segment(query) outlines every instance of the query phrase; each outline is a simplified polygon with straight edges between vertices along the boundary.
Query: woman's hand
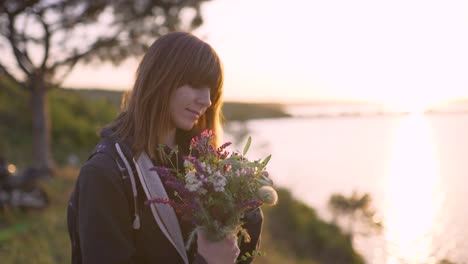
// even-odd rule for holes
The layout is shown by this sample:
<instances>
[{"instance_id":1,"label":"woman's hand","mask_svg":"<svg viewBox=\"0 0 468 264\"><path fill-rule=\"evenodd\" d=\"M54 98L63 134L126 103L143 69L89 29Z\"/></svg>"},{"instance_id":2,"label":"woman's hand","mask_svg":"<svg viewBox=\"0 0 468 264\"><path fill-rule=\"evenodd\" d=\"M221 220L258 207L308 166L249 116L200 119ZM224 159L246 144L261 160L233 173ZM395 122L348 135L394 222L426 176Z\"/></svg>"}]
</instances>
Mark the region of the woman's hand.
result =
<instances>
[{"instance_id":1,"label":"woman's hand","mask_svg":"<svg viewBox=\"0 0 468 264\"><path fill-rule=\"evenodd\" d=\"M227 237L221 241L215 242L210 242L206 237L206 235L203 231L199 230L197 232L197 239L198 253L206 260L208 264L234 264L240 252L240 250L237 244L237 239L234 235Z\"/></svg>"}]
</instances>

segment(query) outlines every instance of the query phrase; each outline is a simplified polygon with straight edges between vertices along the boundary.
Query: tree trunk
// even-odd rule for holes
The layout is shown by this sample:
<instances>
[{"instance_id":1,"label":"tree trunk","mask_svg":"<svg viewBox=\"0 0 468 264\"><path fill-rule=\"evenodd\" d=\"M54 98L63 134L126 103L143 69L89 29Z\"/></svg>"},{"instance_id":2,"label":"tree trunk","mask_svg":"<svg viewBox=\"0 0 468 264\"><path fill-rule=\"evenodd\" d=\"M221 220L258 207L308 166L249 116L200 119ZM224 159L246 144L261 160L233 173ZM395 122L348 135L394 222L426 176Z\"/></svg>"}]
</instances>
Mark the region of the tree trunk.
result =
<instances>
[{"instance_id":1,"label":"tree trunk","mask_svg":"<svg viewBox=\"0 0 468 264\"><path fill-rule=\"evenodd\" d=\"M32 144L33 156L32 158L33 166L40 169L53 169L54 165L51 154L50 147L50 120L47 99L47 88L45 82L44 73L34 73L30 78L31 97L30 100L32 115Z\"/></svg>"},{"instance_id":2,"label":"tree trunk","mask_svg":"<svg viewBox=\"0 0 468 264\"><path fill-rule=\"evenodd\" d=\"M352 240L354 236L354 225L356 218L355 212L352 212L349 219L348 226L348 231L351 241L354 241Z\"/></svg>"}]
</instances>

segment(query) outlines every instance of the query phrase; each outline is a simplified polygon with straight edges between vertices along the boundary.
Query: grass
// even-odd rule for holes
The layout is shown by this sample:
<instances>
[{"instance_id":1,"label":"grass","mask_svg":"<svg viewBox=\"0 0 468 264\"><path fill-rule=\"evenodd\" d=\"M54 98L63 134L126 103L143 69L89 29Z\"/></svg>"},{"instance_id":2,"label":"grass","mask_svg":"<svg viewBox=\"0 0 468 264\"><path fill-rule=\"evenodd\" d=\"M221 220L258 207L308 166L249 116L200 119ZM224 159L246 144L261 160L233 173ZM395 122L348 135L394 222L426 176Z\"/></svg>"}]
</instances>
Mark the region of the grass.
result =
<instances>
[{"instance_id":1,"label":"grass","mask_svg":"<svg viewBox=\"0 0 468 264\"><path fill-rule=\"evenodd\" d=\"M70 243L67 231L66 218L66 205L75 180L75 176L78 172L76 169L66 168L59 170L56 177L50 180L43 186L49 195L51 203L49 207L43 211L39 212L22 212L18 210L5 210L0 221L0 258L2 263L16 264L31 263L41 264L62 263L70 263L71 259Z\"/></svg>"}]
</instances>

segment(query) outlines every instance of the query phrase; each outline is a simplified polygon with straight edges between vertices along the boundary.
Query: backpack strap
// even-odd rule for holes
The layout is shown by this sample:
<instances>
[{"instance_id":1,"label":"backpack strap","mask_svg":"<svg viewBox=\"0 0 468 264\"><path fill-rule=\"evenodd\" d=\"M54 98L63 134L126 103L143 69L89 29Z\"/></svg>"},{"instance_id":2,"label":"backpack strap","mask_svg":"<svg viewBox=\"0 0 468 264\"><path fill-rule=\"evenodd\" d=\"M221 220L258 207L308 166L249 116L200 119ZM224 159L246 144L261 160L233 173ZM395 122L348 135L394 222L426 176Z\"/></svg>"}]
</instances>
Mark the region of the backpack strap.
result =
<instances>
[{"instance_id":1,"label":"backpack strap","mask_svg":"<svg viewBox=\"0 0 468 264\"><path fill-rule=\"evenodd\" d=\"M129 147L124 143L120 143L124 150L125 155L120 155L117 151L116 147L117 145L115 139L109 138L102 139L88 158L88 160L100 153L109 156L115 163L120 173L122 182L130 211L133 215L137 216L132 226L133 227L132 238L135 243L138 229L140 229L139 212L135 182L131 176L135 174L134 171L136 171L135 166L131 166L130 163L126 167L125 163L129 158L131 161L133 156ZM79 189L76 185L74 190L71 195L67 209L67 224L72 246L72 264L82 264L82 259L80 245L80 239L78 233L78 215ZM137 221L138 225L134 225Z\"/></svg>"},{"instance_id":2,"label":"backpack strap","mask_svg":"<svg viewBox=\"0 0 468 264\"><path fill-rule=\"evenodd\" d=\"M133 229L136 230L140 229L140 222L139 215L140 213L138 205L137 198L136 184L134 176L136 172L135 166L132 166L132 162L127 161L129 160L131 161L133 156L130 150L126 144L121 142L117 142L113 137L111 140L107 139L103 139L96 147L95 149L89 157L88 160L94 156L100 153L104 154L108 156L115 162L118 169L119 170L127 199L128 204L132 214L135 216L132 226Z\"/></svg>"}]
</instances>

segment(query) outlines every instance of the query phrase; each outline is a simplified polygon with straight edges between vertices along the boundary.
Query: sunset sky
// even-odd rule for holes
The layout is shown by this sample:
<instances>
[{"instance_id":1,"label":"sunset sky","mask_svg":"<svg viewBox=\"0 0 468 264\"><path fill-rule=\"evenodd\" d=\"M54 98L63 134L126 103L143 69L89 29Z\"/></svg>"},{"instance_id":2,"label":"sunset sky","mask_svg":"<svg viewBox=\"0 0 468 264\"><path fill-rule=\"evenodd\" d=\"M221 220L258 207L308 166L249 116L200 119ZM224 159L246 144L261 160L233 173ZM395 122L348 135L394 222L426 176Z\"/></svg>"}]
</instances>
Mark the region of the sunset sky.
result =
<instances>
[{"instance_id":1,"label":"sunset sky","mask_svg":"<svg viewBox=\"0 0 468 264\"><path fill-rule=\"evenodd\" d=\"M283 1L269 0L215 0L203 5L204 25L194 33L208 42L217 50L225 66L225 100L256 101L301 102L328 99L380 100L401 105L418 105L422 107L435 102L462 97L468 97L468 1L456 0L394 0L390 1L370 0ZM93 66L78 66L65 82L65 86L117 89L121 90L131 87L138 60L129 60L117 69L107 65L97 68Z\"/></svg>"}]
</instances>

